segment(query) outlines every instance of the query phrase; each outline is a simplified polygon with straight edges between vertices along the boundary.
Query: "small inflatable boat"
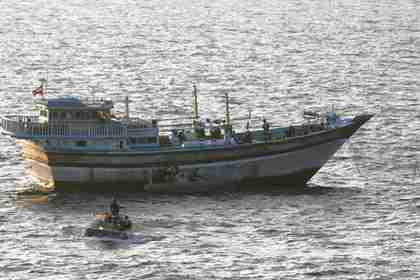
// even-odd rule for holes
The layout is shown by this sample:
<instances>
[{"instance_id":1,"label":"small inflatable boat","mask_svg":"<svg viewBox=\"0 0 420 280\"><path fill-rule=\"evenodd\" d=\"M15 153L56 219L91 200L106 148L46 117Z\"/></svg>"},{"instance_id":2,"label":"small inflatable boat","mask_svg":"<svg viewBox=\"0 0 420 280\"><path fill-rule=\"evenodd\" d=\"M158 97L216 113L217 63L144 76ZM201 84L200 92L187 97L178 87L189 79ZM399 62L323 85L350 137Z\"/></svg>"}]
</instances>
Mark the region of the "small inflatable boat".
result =
<instances>
[{"instance_id":1,"label":"small inflatable boat","mask_svg":"<svg viewBox=\"0 0 420 280\"><path fill-rule=\"evenodd\" d=\"M124 239L128 239L128 235L126 231L132 228L132 223L127 216L120 215L116 216L110 213L106 212L107 213L102 213L96 214L96 219L85 232L85 236L92 237L104 237Z\"/></svg>"},{"instance_id":2,"label":"small inflatable boat","mask_svg":"<svg viewBox=\"0 0 420 280\"><path fill-rule=\"evenodd\" d=\"M115 198L110 206L111 212L100 213L96 214L96 218L94 222L90 227L85 230L85 236L92 237L103 237L123 239L128 239L128 235L126 231L132 228L132 223L127 215L119 215L120 207Z\"/></svg>"}]
</instances>

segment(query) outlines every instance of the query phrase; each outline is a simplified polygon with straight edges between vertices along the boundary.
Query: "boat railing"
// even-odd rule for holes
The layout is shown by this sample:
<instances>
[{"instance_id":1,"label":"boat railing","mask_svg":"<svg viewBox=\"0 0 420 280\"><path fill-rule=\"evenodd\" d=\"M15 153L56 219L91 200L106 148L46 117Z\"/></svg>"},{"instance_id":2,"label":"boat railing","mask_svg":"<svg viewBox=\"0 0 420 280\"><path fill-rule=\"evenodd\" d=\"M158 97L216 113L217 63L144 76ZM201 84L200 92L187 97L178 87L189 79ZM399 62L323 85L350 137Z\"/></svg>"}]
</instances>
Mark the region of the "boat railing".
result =
<instances>
[{"instance_id":1,"label":"boat railing","mask_svg":"<svg viewBox=\"0 0 420 280\"><path fill-rule=\"evenodd\" d=\"M38 120L36 116L0 116L0 121L1 127L5 133L13 135L20 138L55 137L78 137L97 138L120 137L126 137L128 134L128 130L126 126L113 124L105 124L95 127L73 127L69 124L59 123L50 124L37 122Z\"/></svg>"},{"instance_id":2,"label":"boat railing","mask_svg":"<svg viewBox=\"0 0 420 280\"><path fill-rule=\"evenodd\" d=\"M101 98L94 98L90 97L88 98L84 97L79 99L85 104L88 105L109 105L113 104L113 101L109 99Z\"/></svg>"},{"instance_id":3,"label":"boat railing","mask_svg":"<svg viewBox=\"0 0 420 280\"><path fill-rule=\"evenodd\" d=\"M7 118L13 121L22 122L35 122L35 123L39 121L39 115L37 114L29 114L25 115L8 115Z\"/></svg>"},{"instance_id":4,"label":"boat railing","mask_svg":"<svg viewBox=\"0 0 420 280\"><path fill-rule=\"evenodd\" d=\"M130 137L155 137L157 136L158 132L157 128L150 127L146 128L130 128L130 126L127 130L127 136Z\"/></svg>"}]
</instances>

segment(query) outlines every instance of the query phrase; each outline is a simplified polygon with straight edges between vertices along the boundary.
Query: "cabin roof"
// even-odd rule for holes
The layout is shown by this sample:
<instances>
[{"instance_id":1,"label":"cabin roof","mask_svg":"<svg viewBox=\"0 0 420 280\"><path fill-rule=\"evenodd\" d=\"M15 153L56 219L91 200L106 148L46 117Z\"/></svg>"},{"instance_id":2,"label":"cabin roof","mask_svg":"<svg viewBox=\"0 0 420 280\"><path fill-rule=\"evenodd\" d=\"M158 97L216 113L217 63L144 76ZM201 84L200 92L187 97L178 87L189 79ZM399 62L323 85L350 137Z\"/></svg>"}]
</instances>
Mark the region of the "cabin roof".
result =
<instances>
[{"instance_id":1,"label":"cabin roof","mask_svg":"<svg viewBox=\"0 0 420 280\"><path fill-rule=\"evenodd\" d=\"M113 108L113 103L111 100L99 99L82 99L75 97L64 97L62 98L46 99L38 101L38 104L46 106L49 109L63 109L67 110L71 109L84 110L94 109L95 110L105 110Z\"/></svg>"}]
</instances>

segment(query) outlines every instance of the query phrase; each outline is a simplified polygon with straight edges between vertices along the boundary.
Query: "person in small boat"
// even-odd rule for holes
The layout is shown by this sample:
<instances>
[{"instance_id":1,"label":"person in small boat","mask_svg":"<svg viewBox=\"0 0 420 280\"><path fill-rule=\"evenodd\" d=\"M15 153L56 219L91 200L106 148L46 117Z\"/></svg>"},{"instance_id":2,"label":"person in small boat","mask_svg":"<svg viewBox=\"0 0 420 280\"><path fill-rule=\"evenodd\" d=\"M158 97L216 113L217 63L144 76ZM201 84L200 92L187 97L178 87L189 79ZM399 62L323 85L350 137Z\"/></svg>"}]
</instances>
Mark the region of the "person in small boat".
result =
<instances>
[{"instance_id":1,"label":"person in small boat","mask_svg":"<svg viewBox=\"0 0 420 280\"><path fill-rule=\"evenodd\" d=\"M129 216L125 215L124 220L124 226L126 227L130 227L131 226L131 222L128 217Z\"/></svg>"},{"instance_id":2,"label":"person in small boat","mask_svg":"<svg viewBox=\"0 0 420 280\"><path fill-rule=\"evenodd\" d=\"M113 217L118 217L121 206L118 203L115 197L114 196L112 203L110 205L110 210Z\"/></svg>"}]
</instances>

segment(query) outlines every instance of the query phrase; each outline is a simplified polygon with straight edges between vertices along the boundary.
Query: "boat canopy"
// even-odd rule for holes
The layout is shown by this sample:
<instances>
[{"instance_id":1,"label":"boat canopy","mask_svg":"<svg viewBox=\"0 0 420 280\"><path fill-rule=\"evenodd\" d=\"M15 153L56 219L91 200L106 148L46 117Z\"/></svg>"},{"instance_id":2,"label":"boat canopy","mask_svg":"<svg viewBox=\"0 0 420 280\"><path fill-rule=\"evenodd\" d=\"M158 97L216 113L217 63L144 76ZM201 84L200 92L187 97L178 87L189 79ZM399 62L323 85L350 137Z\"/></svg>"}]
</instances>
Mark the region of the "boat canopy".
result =
<instances>
[{"instance_id":1,"label":"boat canopy","mask_svg":"<svg viewBox=\"0 0 420 280\"><path fill-rule=\"evenodd\" d=\"M100 110L105 111L113 109L113 104L112 100L102 99L82 99L74 97L63 97L65 98L45 99L41 100L37 102L38 105L46 107L49 110L76 110L74 109L81 110Z\"/></svg>"},{"instance_id":2,"label":"boat canopy","mask_svg":"<svg viewBox=\"0 0 420 280\"><path fill-rule=\"evenodd\" d=\"M65 98L46 99L38 101L36 106L39 112L41 122L55 121L86 120L92 121L93 120L107 120L111 119L111 111L113 107L113 103L111 100L99 99L82 99L74 97L63 97Z\"/></svg>"}]
</instances>

